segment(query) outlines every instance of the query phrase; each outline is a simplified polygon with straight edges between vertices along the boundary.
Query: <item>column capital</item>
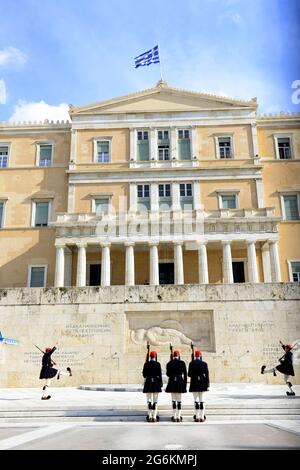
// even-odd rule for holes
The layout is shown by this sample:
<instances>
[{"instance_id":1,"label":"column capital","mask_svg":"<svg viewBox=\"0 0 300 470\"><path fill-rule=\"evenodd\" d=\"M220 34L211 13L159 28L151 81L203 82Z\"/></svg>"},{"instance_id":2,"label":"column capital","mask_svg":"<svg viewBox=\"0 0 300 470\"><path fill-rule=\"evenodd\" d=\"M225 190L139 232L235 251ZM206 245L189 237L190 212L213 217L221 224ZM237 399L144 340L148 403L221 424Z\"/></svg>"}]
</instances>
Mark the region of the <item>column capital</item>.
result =
<instances>
[{"instance_id":1,"label":"column capital","mask_svg":"<svg viewBox=\"0 0 300 470\"><path fill-rule=\"evenodd\" d=\"M136 245L134 244L136 243L131 241L128 241L124 242L125 247L128 247Z\"/></svg>"},{"instance_id":2,"label":"column capital","mask_svg":"<svg viewBox=\"0 0 300 470\"><path fill-rule=\"evenodd\" d=\"M87 246L88 244L84 242L79 242L77 243L76 244L77 248L87 248Z\"/></svg>"},{"instance_id":3,"label":"column capital","mask_svg":"<svg viewBox=\"0 0 300 470\"><path fill-rule=\"evenodd\" d=\"M178 246L183 246L184 242L182 241L174 241L172 242L174 246L180 245Z\"/></svg>"},{"instance_id":4,"label":"column capital","mask_svg":"<svg viewBox=\"0 0 300 470\"><path fill-rule=\"evenodd\" d=\"M158 246L159 245L159 241L151 240L149 242L148 240L148 244L151 248L151 246Z\"/></svg>"},{"instance_id":5,"label":"column capital","mask_svg":"<svg viewBox=\"0 0 300 470\"><path fill-rule=\"evenodd\" d=\"M247 240L246 238L245 243L248 245L255 244L259 241L257 240Z\"/></svg>"},{"instance_id":6,"label":"column capital","mask_svg":"<svg viewBox=\"0 0 300 470\"><path fill-rule=\"evenodd\" d=\"M108 247L112 246L111 245L111 242L100 242L100 244L101 248Z\"/></svg>"},{"instance_id":7,"label":"column capital","mask_svg":"<svg viewBox=\"0 0 300 470\"><path fill-rule=\"evenodd\" d=\"M228 245L232 244L233 240L231 239L229 240L221 240L221 244L223 245L227 245L230 244Z\"/></svg>"},{"instance_id":8,"label":"column capital","mask_svg":"<svg viewBox=\"0 0 300 470\"><path fill-rule=\"evenodd\" d=\"M275 240L269 239L266 241L270 244L273 244L278 243L279 240Z\"/></svg>"},{"instance_id":9,"label":"column capital","mask_svg":"<svg viewBox=\"0 0 300 470\"><path fill-rule=\"evenodd\" d=\"M66 244L62 242L55 242L55 247L58 248L65 248L66 246Z\"/></svg>"},{"instance_id":10,"label":"column capital","mask_svg":"<svg viewBox=\"0 0 300 470\"><path fill-rule=\"evenodd\" d=\"M202 246L206 246L208 242L207 240L202 240L204 241L197 240L196 243L198 247Z\"/></svg>"}]
</instances>

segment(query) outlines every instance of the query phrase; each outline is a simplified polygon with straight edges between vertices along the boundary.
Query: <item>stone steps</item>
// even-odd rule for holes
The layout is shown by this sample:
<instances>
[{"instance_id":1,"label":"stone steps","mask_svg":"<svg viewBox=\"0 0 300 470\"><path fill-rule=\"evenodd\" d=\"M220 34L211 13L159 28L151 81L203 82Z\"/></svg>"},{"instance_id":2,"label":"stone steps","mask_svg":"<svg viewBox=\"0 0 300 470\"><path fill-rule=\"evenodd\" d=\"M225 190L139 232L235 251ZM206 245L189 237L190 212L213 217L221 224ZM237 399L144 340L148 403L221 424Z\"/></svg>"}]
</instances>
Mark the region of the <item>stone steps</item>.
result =
<instances>
[{"instance_id":1,"label":"stone steps","mask_svg":"<svg viewBox=\"0 0 300 470\"><path fill-rule=\"evenodd\" d=\"M119 408L91 407L84 407L80 406L76 407L48 407L46 408L35 407L35 408L14 410L0 409L0 423L17 422L46 421L118 421L140 421L144 419L145 415L145 407L139 406L131 406ZM272 420L276 419L287 420L300 420L300 405L291 403L284 406L275 404L272 406L257 405L252 407L227 404L223 406L219 404L207 405L206 412L207 419L212 420ZM163 405L159 409L159 413L163 420L169 420L171 413L171 408ZM190 406L185 406L182 412L183 419L192 420L194 409Z\"/></svg>"}]
</instances>

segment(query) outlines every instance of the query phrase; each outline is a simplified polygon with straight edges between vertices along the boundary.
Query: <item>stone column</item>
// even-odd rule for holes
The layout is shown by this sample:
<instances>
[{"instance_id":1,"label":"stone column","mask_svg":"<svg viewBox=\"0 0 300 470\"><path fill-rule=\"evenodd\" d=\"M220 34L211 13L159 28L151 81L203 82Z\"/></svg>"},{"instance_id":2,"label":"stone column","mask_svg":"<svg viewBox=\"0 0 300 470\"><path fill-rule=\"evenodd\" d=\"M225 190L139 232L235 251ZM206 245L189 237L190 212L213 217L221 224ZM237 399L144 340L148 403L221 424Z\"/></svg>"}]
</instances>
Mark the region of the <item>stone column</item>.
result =
<instances>
[{"instance_id":1,"label":"stone column","mask_svg":"<svg viewBox=\"0 0 300 470\"><path fill-rule=\"evenodd\" d=\"M257 283L259 282L258 273L255 243L254 241L247 241L247 247L248 267L248 281L251 283Z\"/></svg>"},{"instance_id":2,"label":"stone column","mask_svg":"<svg viewBox=\"0 0 300 470\"><path fill-rule=\"evenodd\" d=\"M150 160L157 160L158 158L157 139L157 130L153 128L151 128L150 131Z\"/></svg>"},{"instance_id":3,"label":"stone column","mask_svg":"<svg viewBox=\"0 0 300 470\"><path fill-rule=\"evenodd\" d=\"M56 258L55 279L55 287L64 287L64 280L65 260L65 247L63 246L56 246Z\"/></svg>"},{"instance_id":4,"label":"stone column","mask_svg":"<svg viewBox=\"0 0 300 470\"><path fill-rule=\"evenodd\" d=\"M280 265L278 247L278 242L276 241L268 241L269 245L270 252L270 256L271 272L272 282L281 282L281 278Z\"/></svg>"},{"instance_id":5,"label":"stone column","mask_svg":"<svg viewBox=\"0 0 300 470\"><path fill-rule=\"evenodd\" d=\"M126 243L125 244L126 250L125 271L125 285L131 286L135 285L135 275L134 254L134 243L128 242Z\"/></svg>"},{"instance_id":6,"label":"stone column","mask_svg":"<svg viewBox=\"0 0 300 470\"><path fill-rule=\"evenodd\" d=\"M175 182L173 182L171 186L172 202L172 210L176 211L177 210L181 210L180 197L180 190L179 183Z\"/></svg>"},{"instance_id":7,"label":"stone column","mask_svg":"<svg viewBox=\"0 0 300 470\"><path fill-rule=\"evenodd\" d=\"M110 253L110 243L105 243L101 244L102 249L101 264L101 286L110 286L111 280L111 274Z\"/></svg>"},{"instance_id":8,"label":"stone column","mask_svg":"<svg viewBox=\"0 0 300 470\"><path fill-rule=\"evenodd\" d=\"M136 161L137 157L137 133L136 129L132 128L130 130L130 160L132 161Z\"/></svg>"},{"instance_id":9,"label":"stone column","mask_svg":"<svg viewBox=\"0 0 300 470\"><path fill-rule=\"evenodd\" d=\"M151 212L155 212L159 211L159 196L158 183L151 183L150 186L150 196L151 208Z\"/></svg>"},{"instance_id":10,"label":"stone column","mask_svg":"<svg viewBox=\"0 0 300 470\"><path fill-rule=\"evenodd\" d=\"M201 241L198 245L198 256L199 276L199 283L202 284L207 284L209 283L208 270L207 251L206 247L206 243L202 242Z\"/></svg>"},{"instance_id":11,"label":"stone column","mask_svg":"<svg viewBox=\"0 0 300 470\"><path fill-rule=\"evenodd\" d=\"M77 279L76 283L77 287L85 287L86 285L86 245L82 244L78 246L77 269Z\"/></svg>"},{"instance_id":12,"label":"stone column","mask_svg":"<svg viewBox=\"0 0 300 470\"><path fill-rule=\"evenodd\" d=\"M179 158L178 153L178 141L177 128L171 128L171 133L170 131L171 136L170 147L170 160L176 159L177 160Z\"/></svg>"},{"instance_id":13,"label":"stone column","mask_svg":"<svg viewBox=\"0 0 300 470\"><path fill-rule=\"evenodd\" d=\"M198 156L198 150L197 133L197 128L192 126L190 139L191 157L192 159Z\"/></svg>"},{"instance_id":14,"label":"stone column","mask_svg":"<svg viewBox=\"0 0 300 470\"><path fill-rule=\"evenodd\" d=\"M158 243L152 242L149 243L150 247L150 285L159 285L159 268L158 247Z\"/></svg>"},{"instance_id":15,"label":"stone column","mask_svg":"<svg viewBox=\"0 0 300 470\"><path fill-rule=\"evenodd\" d=\"M182 242L174 242L174 258L175 278L175 285L180 285L184 284L184 274L183 259Z\"/></svg>"},{"instance_id":16,"label":"stone column","mask_svg":"<svg viewBox=\"0 0 300 470\"><path fill-rule=\"evenodd\" d=\"M264 279L264 283L268 283L272 282L271 270L270 257L269 245L268 243L264 243L262 246L261 250L262 258L263 271Z\"/></svg>"},{"instance_id":17,"label":"stone column","mask_svg":"<svg viewBox=\"0 0 300 470\"><path fill-rule=\"evenodd\" d=\"M231 245L231 241L224 241L222 242L223 248L223 281L225 284L229 283L233 283L233 271L232 264Z\"/></svg>"}]
</instances>

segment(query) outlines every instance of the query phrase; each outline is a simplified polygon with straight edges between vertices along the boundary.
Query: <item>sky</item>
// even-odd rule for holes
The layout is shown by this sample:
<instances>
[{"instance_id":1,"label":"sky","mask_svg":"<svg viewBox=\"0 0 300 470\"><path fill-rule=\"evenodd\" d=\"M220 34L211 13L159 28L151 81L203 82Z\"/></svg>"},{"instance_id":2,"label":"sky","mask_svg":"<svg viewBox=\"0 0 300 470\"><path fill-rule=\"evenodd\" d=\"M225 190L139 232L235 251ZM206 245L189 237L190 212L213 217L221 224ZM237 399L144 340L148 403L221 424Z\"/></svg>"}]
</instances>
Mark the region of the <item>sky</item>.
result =
<instances>
[{"instance_id":1,"label":"sky","mask_svg":"<svg viewBox=\"0 0 300 470\"><path fill-rule=\"evenodd\" d=\"M0 121L52 120L68 118L68 104L82 105L127 94L155 86L160 77L159 63L134 69L134 57L150 49L159 43L161 60L164 80L171 86L243 99L258 98L260 113L275 113L281 111L300 112L300 104L291 100L296 86L300 87L300 0L98 0L0 0L0 15L2 19L0 31Z\"/></svg>"}]
</instances>

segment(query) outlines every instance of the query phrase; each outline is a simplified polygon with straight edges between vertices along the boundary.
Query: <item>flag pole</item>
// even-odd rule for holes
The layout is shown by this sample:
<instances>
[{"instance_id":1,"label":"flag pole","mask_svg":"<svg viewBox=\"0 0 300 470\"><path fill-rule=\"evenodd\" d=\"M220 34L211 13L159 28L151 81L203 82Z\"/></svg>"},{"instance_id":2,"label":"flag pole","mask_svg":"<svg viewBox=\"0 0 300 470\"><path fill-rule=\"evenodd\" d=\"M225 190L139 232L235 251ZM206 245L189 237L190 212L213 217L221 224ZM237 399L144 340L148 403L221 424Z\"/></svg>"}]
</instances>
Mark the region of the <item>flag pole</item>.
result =
<instances>
[{"instance_id":1,"label":"flag pole","mask_svg":"<svg viewBox=\"0 0 300 470\"><path fill-rule=\"evenodd\" d=\"M160 72L160 78L162 82L163 80L163 72L162 63L161 56L160 47L160 43L158 43L159 56Z\"/></svg>"}]
</instances>

